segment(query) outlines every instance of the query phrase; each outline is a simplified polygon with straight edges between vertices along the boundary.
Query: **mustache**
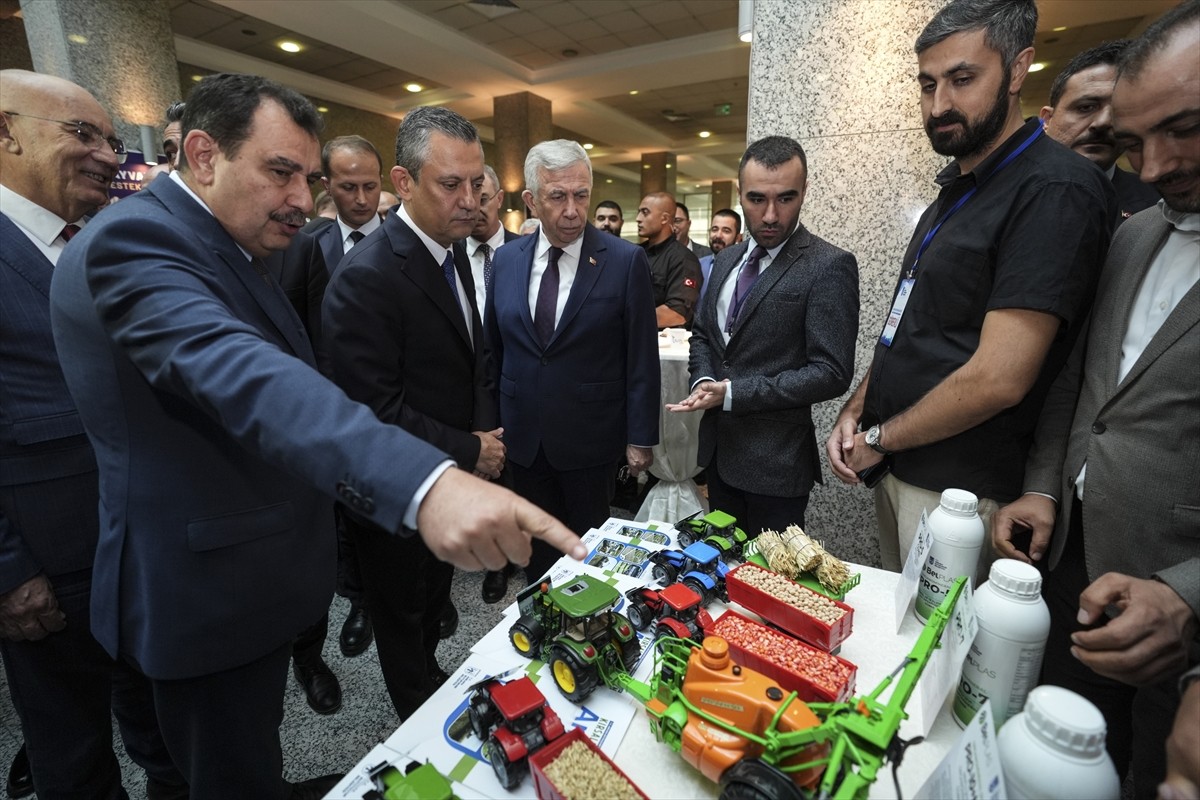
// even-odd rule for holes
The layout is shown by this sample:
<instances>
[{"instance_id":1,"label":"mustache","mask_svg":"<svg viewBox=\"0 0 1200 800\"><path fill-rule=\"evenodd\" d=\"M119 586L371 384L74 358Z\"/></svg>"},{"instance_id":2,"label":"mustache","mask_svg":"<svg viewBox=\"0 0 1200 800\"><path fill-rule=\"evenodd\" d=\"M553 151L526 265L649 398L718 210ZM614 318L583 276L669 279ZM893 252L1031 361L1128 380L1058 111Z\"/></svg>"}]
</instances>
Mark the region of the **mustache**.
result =
<instances>
[{"instance_id":1,"label":"mustache","mask_svg":"<svg viewBox=\"0 0 1200 800\"><path fill-rule=\"evenodd\" d=\"M1153 185L1157 186L1169 185L1176 182L1190 179L1200 177L1200 168L1194 168L1192 169L1179 169L1171 172L1159 178Z\"/></svg>"},{"instance_id":2,"label":"mustache","mask_svg":"<svg viewBox=\"0 0 1200 800\"><path fill-rule=\"evenodd\" d=\"M269 215L271 220L295 227L303 227L307 222L306 216L297 210L292 212L284 213L274 212Z\"/></svg>"},{"instance_id":3,"label":"mustache","mask_svg":"<svg viewBox=\"0 0 1200 800\"><path fill-rule=\"evenodd\" d=\"M926 124L926 128L927 132L933 132L934 128L940 125L959 124L967 127L967 119L963 114L956 110L951 109L942 115L937 117L930 117Z\"/></svg>"},{"instance_id":4,"label":"mustache","mask_svg":"<svg viewBox=\"0 0 1200 800\"><path fill-rule=\"evenodd\" d=\"M1116 148L1117 144L1115 137L1110 133L1097 133L1087 135L1079 138L1074 142L1074 146L1081 146L1095 144L1105 145Z\"/></svg>"}]
</instances>

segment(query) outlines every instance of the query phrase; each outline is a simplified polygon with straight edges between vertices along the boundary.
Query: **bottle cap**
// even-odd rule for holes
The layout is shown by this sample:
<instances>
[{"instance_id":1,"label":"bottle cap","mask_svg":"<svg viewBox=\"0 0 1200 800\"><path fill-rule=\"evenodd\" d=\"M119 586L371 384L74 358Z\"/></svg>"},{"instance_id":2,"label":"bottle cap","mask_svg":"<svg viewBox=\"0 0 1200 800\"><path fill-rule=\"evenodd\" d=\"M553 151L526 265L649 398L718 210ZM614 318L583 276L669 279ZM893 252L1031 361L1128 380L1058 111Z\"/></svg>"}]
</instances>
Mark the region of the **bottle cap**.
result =
<instances>
[{"instance_id":1,"label":"bottle cap","mask_svg":"<svg viewBox=\"0 0 1200 800\"><path fill-rule=\"evenodd\" d=\"M976 512L978 507L978 498L972 493L965 490L951 488L943 491L941 495L940 505L947 510L961 514L971 514Z\"/></svg>"},{"instance_id":2,"label":"bottle cap","mask_svg":"<svg viewBox=\"0 0 1200 800\"><path fill-rule=\"evenodd\" d=\"M1022 598L1035 598L1039 596L1042 583L1042 578L1037 569L1030 565L1015 559L999 559L991 565L988 580L995 588Z\"/></svg>"},{"instance_id":3,"label":"bottle cap","mask_svg":"<svg viewBox=\"0 0 1200 800\"><path fill-rule=\"evenodd\" d=\"M1037 686L1029 693L1024 710L1026 724L1036 737L1063 752L1085 759L1095 758L1104 754L1106 729L1105 721L1100 711L1087 699L1065 688L1051 685Z\"/></svg>"}]
</instances>

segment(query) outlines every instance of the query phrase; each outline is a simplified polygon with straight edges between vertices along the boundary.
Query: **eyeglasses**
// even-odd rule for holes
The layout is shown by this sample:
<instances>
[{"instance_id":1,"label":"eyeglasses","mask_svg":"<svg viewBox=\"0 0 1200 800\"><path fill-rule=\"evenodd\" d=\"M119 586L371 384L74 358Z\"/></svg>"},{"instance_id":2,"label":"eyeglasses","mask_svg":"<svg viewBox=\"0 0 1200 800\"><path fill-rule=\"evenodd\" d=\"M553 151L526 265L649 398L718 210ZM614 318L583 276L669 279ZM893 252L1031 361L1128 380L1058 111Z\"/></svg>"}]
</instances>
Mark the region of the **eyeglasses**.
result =
<instances>
[{"instance_id":1,"label":"eyeglasses","mask_svg":"<svg viewBox=\"0 0 1200 800\"><path fill-rule=\"evenodd\" d=\"M106 143L113 151L119 163L123 164L126 159L127 152L125 144L121 139L114 137L106 137L101 129L94 125L85 121L69 121L46 118L10 111L4 111L0 113L12 116L22 116L32 119L52 122L71 128L80 141L93 150L101 149L101 143Z\"/></svg>"}]
</instances>

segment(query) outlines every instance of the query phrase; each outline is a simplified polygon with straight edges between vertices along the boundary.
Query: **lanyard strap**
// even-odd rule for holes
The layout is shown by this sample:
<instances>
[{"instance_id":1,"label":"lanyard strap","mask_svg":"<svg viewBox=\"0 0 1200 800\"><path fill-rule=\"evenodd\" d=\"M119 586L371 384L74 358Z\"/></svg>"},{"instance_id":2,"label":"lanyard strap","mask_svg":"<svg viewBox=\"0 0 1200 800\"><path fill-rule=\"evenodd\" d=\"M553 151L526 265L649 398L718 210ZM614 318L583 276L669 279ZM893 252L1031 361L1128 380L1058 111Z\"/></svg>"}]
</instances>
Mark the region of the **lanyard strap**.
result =
<instances>
[{"instance_id":1,"label":"lanyard strap","mask_svg":"<svg viewBox=\"0 0 1200 800\"><path fill-rule=\"evenodd\" d=\"M1019 156L1044 132L1043 124L1039 118L1035 131L1023 142L1007 156L992 170L965 193L936 223L925 236L907 273L907 278L915 278L921 257L943 224L962 208L977 192L980 187L1015 160Z\"/></svg>"}]
</instances>

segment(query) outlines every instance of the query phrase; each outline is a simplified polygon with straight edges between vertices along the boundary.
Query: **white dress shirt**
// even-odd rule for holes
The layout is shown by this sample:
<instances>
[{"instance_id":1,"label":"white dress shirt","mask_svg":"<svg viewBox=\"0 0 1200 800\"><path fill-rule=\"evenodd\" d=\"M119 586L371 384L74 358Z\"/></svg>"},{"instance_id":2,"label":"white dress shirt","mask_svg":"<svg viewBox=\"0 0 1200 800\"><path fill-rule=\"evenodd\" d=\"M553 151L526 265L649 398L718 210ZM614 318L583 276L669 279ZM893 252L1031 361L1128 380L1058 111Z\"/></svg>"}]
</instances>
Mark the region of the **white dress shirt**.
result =
<instances>
[{"instance_id":1,"label":"white dress shirt","mask_svg":"<svg viewBox=\"0 0 1200 800\"><path fill-rule=\"evenodd\" d=\"M0 183L0 209L50 262L55 266L66 243L61 234L68 223L53 213L31 201L10 188ZM83 218L74 223L82 228L86 223Z\"/></svg>"},{"instance_id":2,"label":"white dress shirt","mask_svg":"<svg viewBox=\"0 0 1200 800\"><path fill-rule=\"evenodd\" d=\"M343 254L347 253L353 248L356 243L351 237L351 234L356 231L361 232L364 237L380 227L382 223L381 220L377 214L373 214L368 222L357 228L352 227L341 219L340 214L335 221L339 228L342 239L342 246ZM330 272L338 265L329 265Z\"/></svg>"},{"instance_id":3,"label":"white dress shirt","mask_svg":"<svg viewBox=\"0 0 1200 800\"><path fill-rule=\"evenodd\" d=\"M559 323L577 271L582 248L583 236L581 235L564 249L558 260L559 276L559 284L555 315L555 329ZM536 318L537 300L542 278L548 266L549 249L552 245L546 237L544 231L539 227L538 237L528 291L528 299L531 316Z\"/></svg>"},{"instance_id":4,"label":"white dress shirt","mask_svg":"<svg viewBox=\"0 0 1200 800\"><path fill-rule=\"evenodd\" d=\"M478 310L482 319L484 314L486 301L486 288L484 272L484 254L481 249L484 244L491 246L491 254L494 261L495 251L505 244L505 228L501 225L490 238L483 242L469 236L465 241L471 265Z\"/></svg>"}]
</instances>

